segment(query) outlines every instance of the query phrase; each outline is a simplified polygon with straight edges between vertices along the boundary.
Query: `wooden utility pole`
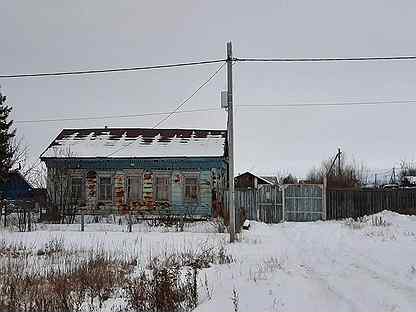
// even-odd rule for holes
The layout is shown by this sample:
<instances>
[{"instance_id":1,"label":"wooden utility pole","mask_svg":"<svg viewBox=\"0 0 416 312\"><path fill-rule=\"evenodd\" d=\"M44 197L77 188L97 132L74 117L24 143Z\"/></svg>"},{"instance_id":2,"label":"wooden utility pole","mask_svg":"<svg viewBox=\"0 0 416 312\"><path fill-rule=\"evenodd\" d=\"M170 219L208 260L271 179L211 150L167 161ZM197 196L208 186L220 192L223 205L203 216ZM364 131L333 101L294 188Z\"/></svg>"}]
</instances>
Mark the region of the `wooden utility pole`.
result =
<instances>
[{"instance_id":1,"label":"wooden utility pole","mask_svg":"<svg viewBox=\"0 0 416 312\"><path fill-rule=\"evenodd\" d=\"M392 175L390 180L390 184L395 184L396 182L396 178L395 169L393 166L392 171Z\"/></svg>"},{"instance_id":2,"label":"wooden utility pole","mask_svg":"<svg viewBox=\"0 0 416 312\"><path fill-rule=\"evenodd\" d=\"M341 150L342 149L338 148L338 155L337 153L338 157L338 176L341 176Z\"/></svg>"},{"instance_id":3,"label":"wooden utility pole","mask_svg":"<svg viewBox=\"0 0 416 312\"><path fill-rule=\"evenodd\" d=\"M229 194L229 221L230 241L231 243L235 241L235 207L234 180L234 147L233 143L234 139L233 132L233 92L232 69L232 43L228 41L227 46L227 98L228 120L227 124L228 142L228 172Z\"/></svg>"}]
</instances>

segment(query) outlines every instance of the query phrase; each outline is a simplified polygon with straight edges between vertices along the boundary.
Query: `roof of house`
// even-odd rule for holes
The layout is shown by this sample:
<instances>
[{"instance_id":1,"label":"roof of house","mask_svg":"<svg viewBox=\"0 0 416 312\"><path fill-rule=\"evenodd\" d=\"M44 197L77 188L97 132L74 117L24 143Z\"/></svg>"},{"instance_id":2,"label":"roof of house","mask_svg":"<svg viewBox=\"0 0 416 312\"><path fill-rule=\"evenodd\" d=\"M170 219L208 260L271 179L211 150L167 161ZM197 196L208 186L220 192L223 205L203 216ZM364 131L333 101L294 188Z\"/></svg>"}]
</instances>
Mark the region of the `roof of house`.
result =
<instances>
[{"instance_id":1,"label":"roof of house","mask_svg":"<svg viewBox=\"0 0 416 312\"><path fill-rule=\"evenodd\" d=\"M149 158L172 157L224 157L226 140L226 130L165 129L133 128L101 128L99 129L63 129L61 132L41 155L41 159L50 158L94 158L98 157L121 158Z\"/></svg>"},{"instance_id":2,"label":"roof of house","mask_svg":"<svg viewBox=\"0 0 416 312\"><path fill-rule=\"evenodd\" d=\"M268 179L267 178L269 177L262 177L251 172L248 171L235 177L236 178L238 178L245 175L250 175L255 177L262 182L266 184L276 184Z\"/></svg>"},{"instance_id":3,"label":"roof of house","mask_svg":"<svg viewBox=\"0 0 416 312\"><path fill-rule=\"evenodd\" d=\"M278 178L275 176L261 176L261 178L268 181L269 183L274 184L278 184Z\"/></svg>"}]
</instances>

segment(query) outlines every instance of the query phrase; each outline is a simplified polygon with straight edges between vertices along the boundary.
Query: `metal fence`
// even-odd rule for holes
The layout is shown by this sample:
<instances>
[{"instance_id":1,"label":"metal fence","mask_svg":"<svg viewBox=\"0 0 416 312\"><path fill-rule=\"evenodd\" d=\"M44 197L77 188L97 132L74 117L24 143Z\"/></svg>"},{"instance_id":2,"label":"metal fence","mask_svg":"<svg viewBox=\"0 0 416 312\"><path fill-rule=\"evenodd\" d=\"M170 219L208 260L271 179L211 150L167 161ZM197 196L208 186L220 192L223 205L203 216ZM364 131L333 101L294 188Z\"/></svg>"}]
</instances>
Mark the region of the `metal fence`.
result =
<instances>
[{"instance_id":1,"label":"metal fence","mask_svg":"<svg viewBox=\"0 0 416 312\"><path fill-rule=\"evenodd\" d=\"M308 221L349 218L355 218L380 212L384 210L388 210L404 214L411 214L416 215L416 189L376 189L372 190L356 189L334 189L326 190L323 185L317 184L290 184L281 186L263 186L258 189L240 190L236 190L235 195L236 217L239 221L239 215L244 214L246 219L270 223L277 223L283 221Z\"/></svg>"},{"instance_id":2,"label":"metal fence","mask_svg":"<svg viewBox=\"0 0 416 312\"><path fill-rule=\"evenodd\" d=\"M284 213L283 220L290 221L313 221L326 219L325 208L325 204L324 189L323 185L317 184L290 184L282 186L284 207L283 212Z\"/></svg>"},{"instance_id":3,"label":"metal fence","mask_svg":"<svg viewBox=\"0 0 416 312\"><path fill-rule=\"evenodd\" d=\"M265 185L258 189L236 190L235 195L236 218L238 221L242 213L246 219L260 221L268 223L277 223L283 220L292 221L310 221L314 220L325 219L324 201L324 196L323 185L309 185L292 184L283 186L273 185ZM228 209L228 196L226 196L225 204Z\"/></svg>"}]
</instances>

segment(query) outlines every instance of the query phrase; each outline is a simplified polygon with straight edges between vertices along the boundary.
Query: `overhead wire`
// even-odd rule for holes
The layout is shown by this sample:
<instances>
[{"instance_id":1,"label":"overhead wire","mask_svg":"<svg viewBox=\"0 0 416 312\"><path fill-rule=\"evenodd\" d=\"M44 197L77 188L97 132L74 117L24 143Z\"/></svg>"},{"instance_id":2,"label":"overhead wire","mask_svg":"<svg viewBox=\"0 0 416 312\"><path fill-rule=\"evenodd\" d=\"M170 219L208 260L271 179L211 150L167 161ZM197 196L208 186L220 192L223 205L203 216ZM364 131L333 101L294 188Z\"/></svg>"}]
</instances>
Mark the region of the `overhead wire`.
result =
<instances>
[{"instance_id":1,"label":"overhead wire","mask_svg":"<svg viewBox=\"0 0 416 312\"><path fill-rule=\"evenodd\" d=\"M165 117L163 118L152 127L152 129L154 129L170 118L173 114L177 113L180 108L182 107L204 87L219 73L226 63L227 62L223 62L215 72L209 76L209 78L205 81L189 96L176 107L175 110L170 113ZM117 153L135 143L136 143L136 141L132 141L132 142L112 152L105 156L106 157L112 156L113 155Z\"/></svg>"},{"instance_id":2,"label":"overhead wire","mask_svg":"<svg viewBox=\"0 0 416 312\"><path fill-rule=\"evenodd\" d=\"M95 116L80 117L58 118L42 119L20 120L16 120L12 122L21 124L28 123L35 123L52 122L73 121L96 120L104 120L111 119L128 118L143 117L154 116L167 115L173 112L169 111L167 112L155 112L136 114L117 115ZM188 113L200 112L217 111L221 108L208 108L206 109L199 109L183 110L174 112L175 114Z\"/></svg>"},{"instance_id":3,"label":"overhead wire","mask_svg":"<svg viewBox=\"0 0 416 312\"><path fill-rule=\"evenodd\" d=\"M177 67L200 65L224 62L227 60L225 59L216 59L212 60L207 60L187 62L178 63L143 66L138 66L114 68L94 69L67 71L43 72L32 73L12 74L1 74L0 79L15 78L26 78L56 76L79 75L97 74L108 73L133 71L146 70L161 69ZM334 62L357 61L388 61L411 60L416 60L416 56L410 55L405 56L369 57L353 57L317 58L233 58L233 61L238 62Z\"/></svg>"},{"instance_id":4,"label":"overhead wire","mask_svg":"<svg viewBox=\"0 0 416 312\"><path fill-rule=\"evenodd\" d=\"M134 67L112 68L92 70L65 71L51 72L32 73L16 74L4 74L0 75L0 78L25 78L36 77L59 76L76 75L99 74L106 73L123 72L145 70L162 69L178 67L191 66L209 64L218 63L226 61L225 59L218 59L214 60L209 60L188 62L168 64L157 65Z\"/></svg>"},{"instance_id":5,"label":"overhead wire","mask_svg":"<svg viewBox=\"0 0 416 312\"><path fill-rule=\"evenodd\" d=\"M176 107L174 111L169 114L165 117L163 118L152 127L153 129L157 127L166 121L182 107L190 100L206 85L219 73L226 63L227 62L223 62L215 72L203 83L188 97L181 103Z\"/></svg>"},{"instance_id":6,"label":"overhead wire","mask_svg":"<svg viewBox=\"0 0 416 312\"><path fill-rule=\"evenodd\" d=\"M341 58L343 57L331 58L233 58L238 62L334 62L357 61L388 61L411 60L416 60L416 56L388 56L386 57L349 57Z\"/></svg>"},{"instance_id":7,"label":"overhead wire","mask_svg":"<svg viewBox=\"0 0 416 312\"><path fill-rule=\"evenodd\" d=\"M371 106L376 105L399 104L415 104L416 100L392 100L390 101L369 101L349 102L345 102L323 103L304 103L282 104L256 104L258 105L250 104L244 104L236 106L238 107L243 107L252 108L250 107L259 108L286 108L305 107L324 106L322 107L339 106Z\"/></svg>"},{"instance_id":8,"label":"overhead wire","mask_svg":"<svg viewBox=\"0 0 416 312\"><path fill-rule=\"evenodd\" d=\"M99 120L142 117L168 115L199 112L218 111L222 109L218 107L218 108L195 109L187 110L177 110L162 112L156 112L132 114L116 115L92 116L86 116L62 118L48 118L38 119L20 120L16 120L13 122L22 124L29 123L36 123L53 122L70 121ZM236 105L236 108L260 108L258 111L263 108L289 108L323 106L366 106L394 104L416 104L416 100L390 100L388 101L376 101L354 102L345 102L323 103L304 103L282 104L278 104ZM248 111L256 111L256 109L251 109Z\"/></svg>"}]
</instances>

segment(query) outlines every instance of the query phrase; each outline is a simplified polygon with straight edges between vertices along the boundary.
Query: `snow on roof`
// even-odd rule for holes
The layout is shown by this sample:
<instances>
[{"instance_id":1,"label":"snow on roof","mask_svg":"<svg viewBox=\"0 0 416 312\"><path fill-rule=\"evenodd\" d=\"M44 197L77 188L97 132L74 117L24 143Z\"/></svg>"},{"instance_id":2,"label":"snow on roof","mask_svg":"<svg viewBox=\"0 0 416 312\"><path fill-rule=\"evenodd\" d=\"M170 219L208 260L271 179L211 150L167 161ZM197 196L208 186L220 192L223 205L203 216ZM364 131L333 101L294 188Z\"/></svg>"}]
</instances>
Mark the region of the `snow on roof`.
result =
<instances>
[{"instance_id":1,"label":"snow on roof","mask_svg":"<svg viewBox=\"0 0 416 312\"><path fill-rule=\"evenodd\" d=\"M68 157L83 158L107 157L114 158L147 158L170 157L219 157L224 156L226 134L226 130L203 130L181 129L158 129L136 128L104 128L99 129L64 129L58 136L42 154L40 158L64 158Z\"/></svg>"},{"instance_id":2,"label":"snow on roof","mask_svg":"<svg viewBox=\"0 0 416 312\"><path fill-rule=\"evenodd\" d=\"M416 184L416 176L405 176L404 178L411 184Z\"/></svg>"}]
</instances>

